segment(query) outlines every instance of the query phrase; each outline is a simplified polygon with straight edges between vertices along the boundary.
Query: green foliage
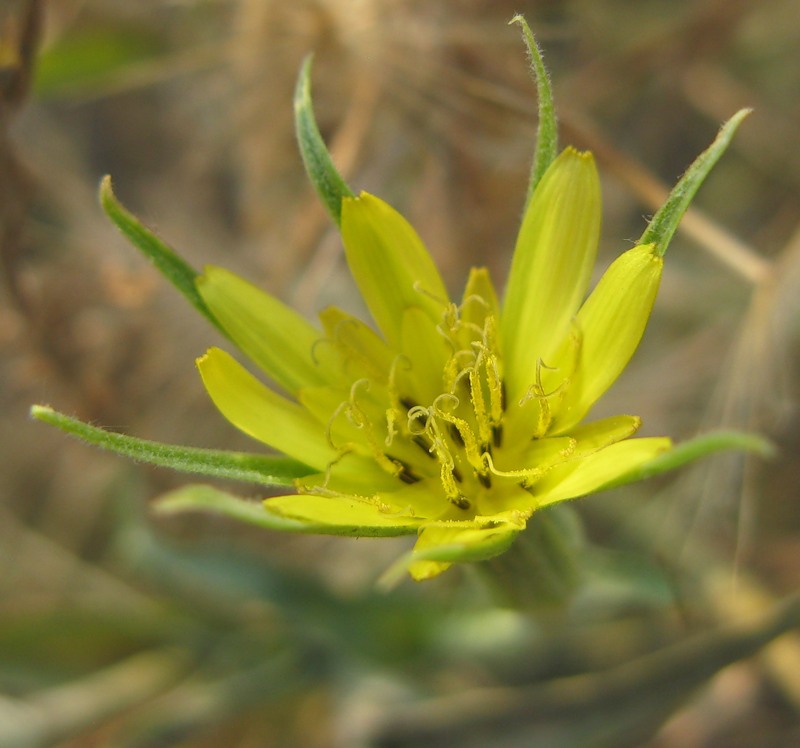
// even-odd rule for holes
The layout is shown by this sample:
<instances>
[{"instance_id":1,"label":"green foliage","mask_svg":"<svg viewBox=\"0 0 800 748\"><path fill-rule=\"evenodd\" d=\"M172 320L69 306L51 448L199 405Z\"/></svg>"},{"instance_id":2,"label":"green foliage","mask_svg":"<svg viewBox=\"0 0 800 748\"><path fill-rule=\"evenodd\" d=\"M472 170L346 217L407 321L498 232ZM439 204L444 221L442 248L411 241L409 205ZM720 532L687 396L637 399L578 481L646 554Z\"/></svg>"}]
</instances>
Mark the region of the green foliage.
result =
<instances>
[{"instance_id":1,"label":"green foliage","mask_svg":"<svg viewBox=\"0 0 800 748\"><path fill-rule=\"evenodd\" d=\"M134 67L156 62L162 53L162 45L156 34L146 29L104 27L100 26L67 34L45 49L36 61L35 92L41 97L59 97L94 93Z\"/></svg>"}]
</instances>

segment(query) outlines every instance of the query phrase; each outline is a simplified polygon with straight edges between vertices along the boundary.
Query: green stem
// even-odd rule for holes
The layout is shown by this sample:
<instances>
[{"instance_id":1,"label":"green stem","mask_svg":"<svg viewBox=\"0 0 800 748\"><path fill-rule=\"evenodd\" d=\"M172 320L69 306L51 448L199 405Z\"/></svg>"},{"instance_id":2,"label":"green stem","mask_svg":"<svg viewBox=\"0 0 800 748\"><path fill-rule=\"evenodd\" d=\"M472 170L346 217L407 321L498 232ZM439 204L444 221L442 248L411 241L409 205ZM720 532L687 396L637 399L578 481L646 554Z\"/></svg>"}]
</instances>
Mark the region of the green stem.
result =
<instances>
[{"instance_id":1,"label":"green stem","mask_svg":"<svg viewBox=\"0 0 800 748\"><path fill-rule=\"evenodd\" d=\"M312 469L290 458L197 448L166 444L107 431L62 414L47 406L35 405L31 408L31 417L54 426L92 445L138 461L183 472L272 486L292 486L294 479L313 473Z\"/></svg>"}]
</instances>

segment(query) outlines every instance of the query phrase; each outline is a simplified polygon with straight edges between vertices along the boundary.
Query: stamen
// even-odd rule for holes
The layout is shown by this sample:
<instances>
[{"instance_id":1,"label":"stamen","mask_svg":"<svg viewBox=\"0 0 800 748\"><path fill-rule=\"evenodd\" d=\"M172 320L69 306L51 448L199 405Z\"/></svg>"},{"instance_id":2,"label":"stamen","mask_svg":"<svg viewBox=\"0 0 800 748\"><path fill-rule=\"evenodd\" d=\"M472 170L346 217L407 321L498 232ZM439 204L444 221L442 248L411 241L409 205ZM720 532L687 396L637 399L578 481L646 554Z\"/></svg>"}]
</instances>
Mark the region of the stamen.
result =
<instances>
[{"instance_id":1,"label":"stamen","mask_svg":"<svg viewBox=\"0 0 800 748\"><path fill-rule=\"evenodd\" d=\"M436 398L431 410L435 418L454 425L458 430L464 445L463 448L470 463L478 470L481 466L481 462L480 453L477 440L468 422L442 409L439 403L446 400L455 401L456 408L458 405L458 399L451 395L443 394Z\"/></svg>"},{"instance_id":2,"label":"stamen","mask_svg":"<svg viewBox=\"0 0 800 748\"><path fill-rule=\"evenodd\" d=\"M489 489L492 487L492 483L491 478L489 473L479 472L476 471L476 475L479 481L483 487Z\"/></svg>"},{"instance_id":3,"label":"stamen","mask_svg":"<svg viewBox=\"0 0 800 748\"><path fill-rule=\"evenodd\" d=\"M478 367L483 354L480 353L476 365L470 372L469 379L471 399L481 441L485 443L490 439L490 425L481 381L478 372Z\"/></svg>"},{"instance_id":4,"label":"stamen","mask_svg":"<svg viewBox=\"0 0 800 748\"><path fill-rule=\"evenodd\" d=\"M308 486L303 484L302 479L295 479L294 484L299 493L321 493L324 491L331 491L328 486L332 476L332 469L351 451L344 449L332 460L326 466L323 481L320 485Z\"/></svg>"},{"instance_id":5,"label":"stamen","mask_svg":"<svg viewBox=\"0 0 800 748\"><path fill-rule=\"evenodd\" d=\"M453 498L449 498L449 501L458 508L463 510L467 510L471 508L471 503L463 494L459 494L459 495Z\"/></svg>"},{"instance_id":6,"label":"stamen","mask_svg":"<svg viewBox=\"0 0 800 748\"><path fill-rule=\"evenodd\" d=\"M397 385L397 374L398 368L402 365L408 372L411 368L411 363L408 358L402 354L398 354L393 360L390 369L388 379L388 390L390 401L393 407L401 412L403 404L399 398L399 389Z\"/></svg>"},{"instance_id":7,"label":"stamen","mask_svg":"<svg viewBox=\"0 0 800 748\"><path fill-rule=\"evenodd\" d=\"M526 393L520 401L518 405L523 406L532 399L536 400L539 406L538 422L532 438L540 438L545 435L554 418L550 403L550 399L564 390L568 382L564 380L550 393L545 392L542 382L542 370L556 371L556 368L548 366L539 358L536 364L535 383L531 385Z\"/></svg>"},{"instance_id":8,"label":"stamen","mask_svg":"<svg viewBox=\"0 0 800 748\"><path fill-rule=\"evenodd\" d=\"M395 409L390 408L385 411L386 421L387 435L384 441L386 447L390 447L394 440L394 438L397 434L397 415Z\"/></svg>"},{"instance_id":9,"label":"stamen","mask_svg":"<svg viewBox=\"0 0 800 748\"><path fill-rule=\"evenodd\" d=\"M504 383L500 375L497 358L493 355L489 354L485 362L485 366L487 381L490 397L490 409L492 422L495 426L501 422L505 408L505 402Z\"/></svg>"},{"instance_id":10,"label":"stamen","mask_svg":"<svg viewBox=\"0 0 800 748\"><path fill-rule=\"evenodd\" d=\"M430 409L418 405L409 409L407 413L407 426L409 433L413 436L422 436L428 433L430 429L431 415ZM424 418L424 423L420 429L417 422Z\"/></svg>"},{"instance_id":11,"label":"stamen","mask_svg":"<svg viewBox=\"0 0 800 748\"><path fill-rule=\"evenodd\" d=\"M414 400L407 396L403 396L399 398L400 404L408 411L412 409L420 406Z\"/></svg>"},{"instance_id":12,"label":"stamen","mask_svg":"<svg viewBox=\"0 0 800 748\"><path fill-rule=\"evenodd\" d=\"M485 309L489 309L489 304L483 297L478 294L470 294L469 296L465 297L459 307L459 311L463 313L463 310L468 304L473 303L477 303Z\"/></svg>"},{"instance_id":13,"label":"stamen","mask_svg":"<svg viewBox=\"0 0 800 748\"><path fill-rule=\"evenodd\" d=\"M426 456L432 459L436 459L432 451L433 449L433 445L427 437L420 435L415 435L411 437L411 441L424 452Z\"/></svg>"},{"instance_id":14,"label":"stamen","mask_svg":"<svg viewBox=\"0 0 800 748\"><path fill-rule=\"evenodd\" d=\"M502 471L496 468L490 454L486 453L483 456L485 463L491 473L499 477L514 478L523 478L523 482L536 480L547 472L551 466L539 466L532 468L526 468L518 470L506 471Z\"/></svg>"},{"instance_id":15,"label":"stamen","mask_svg":"<svg viewBox=\"0 0 800 748\"><path fill-rule=\"evenodd\" d=\"M401 481L407 484L412 484L420 481L423 479L414 472L410 465L404 461L387 454L386 456L395 463L401 467L400 471L397 476Z\"/></svg>"},{"instance_id":16,"label":"stamen","mask_svg":"<svg viewBox=\"0 0 800 748\"><path fill-rule=\"evenodd\" d=\"M443 376L444 389L450 394L454 394L458 386L468 374L470 366L474 364L474 352L469 349L461 349L452 354L445 365ZM459 359L464 359L466 356L467 364L461 364Z\"/></svg>"},{"instance_id":17,"label":"stamen","mask_svg":"<svg viewBox=\"0 0 800 748\"><path fill-rule=\"evenodd\" d=\"M348 408L346 412L348 418L353 425L360 429L366 428L369 424L369 420L357 401L358 389L363 386L367 392L369 389L369 380L364 377L354 381L350 389Z\"/></svg>"},{"instance_id":18,"label":"stamen","mask_svg":"<svg viewBox=\"0 0 800 748\"><path fill-rule=\"evenodd\" d=\"M454 442L456 442L458 446L463 447L465 446L464 441L457 427L451 422L448 429L450 435Z\"/></svg>"},{"instance_id":19,"label":"stamen","mask_svg":"<svg viewBox=\"0 0 800 748\"><path fill-rule=\"evenodd\" d=\"M452 462L449 465L444 461L441 466L440 475L443 488L448 499L451 500L458 498L461 494L456 484L452 470L453 469Z\"/></svg>"},{"instance_id":20,"label":"stamen","mask_svg":"<svg viewBox=\"0 0 800 748\"><path fill-rule=\"evenodd\" d=\"M496 448L500 448L502 446L503 436L503 426L504 425L500 424L493 427L492 430L493 443Z\"/></svg>"},{"instance_id":21,"label":"stamen","mask_svg":"<svg viewBox=\"0 0 800 748\"><path fill-rule=\"evenodd\" d=\"M326 440L331 448L335 450L340 448L334 443L332 435L333 424L345 409L349 407L349 403L347 401L343 401L336 408L326 424L325 434Z\"/></svg>"},{"instance_id":22,"label":"stamen","mask_svg":"<svg viewBox=\"0 0 800 748\"><path fill-rule=\"evenodd\" d=\"M332 429L335 421L343 412L351 425L363 433L365 442L377 464L384 470L395 477L400 473L401 467L397 462L388 458L379 444L371 421L358 402L358 389L365 385L369 390L369 380L363 378L353 382L350 391L350 398L339 405L326 426L326 436L333 447L338 450L358 450L360 446L363 450L364 443L358 444L354 442L339 446L332 443Z\"/></svg>"},{"instance_id":23,"label":"stamen","mask_svg":"<svg viewBox=\"0 0 800 748\"><path fill-rule=\"evenodd\" d=\"M444 299L424 288L419 281L415 281L413 285L413 290L444 306L442 307L455 306L448 299Z\"/></svg>"},{"instance_id":24,"label":"stamen","mask_svg":"<svg viewBox=\"0 0 800 748\"><path fill-rule=\"evenodd\" d=\"M441 320L436 326L436 330L441 336L445 338L455 351L458 347L454 339L461 324L459 313L459 309L454 303L450 302L444 306L442 313Z\"/></svg>"},{"instance_id":25,"label":"stamen","mask_svg":"<svg viewBox=\"0 0 800 748\"><path fill-rule=\"evenodd\" d=\"M317 366L321 366L323 364L317 355L317 348L326 343L331 345L338 354L338 351L336 346L336 342L326 337L321 337L314 341L311 346L310 355L313 363ZM341 359L339 359L339 363L341 363Z\"/></svg>"},{"instance_id":26,"label":"stamen","mask_svg":"<svg viewBox=\"0 0 800 748\"><path fill-rule=\"evenodd\" d=\"M471 331L476 337L483 337L484 331L476 322L464 322L462 318L464 315L464 311L469 304L477 304L481 307L484 314L490 310L490 305L483 297L477 294L472 294L464 299L458 308L460 317L460 326L464 329Z\"/></svg>"}]
</instances>

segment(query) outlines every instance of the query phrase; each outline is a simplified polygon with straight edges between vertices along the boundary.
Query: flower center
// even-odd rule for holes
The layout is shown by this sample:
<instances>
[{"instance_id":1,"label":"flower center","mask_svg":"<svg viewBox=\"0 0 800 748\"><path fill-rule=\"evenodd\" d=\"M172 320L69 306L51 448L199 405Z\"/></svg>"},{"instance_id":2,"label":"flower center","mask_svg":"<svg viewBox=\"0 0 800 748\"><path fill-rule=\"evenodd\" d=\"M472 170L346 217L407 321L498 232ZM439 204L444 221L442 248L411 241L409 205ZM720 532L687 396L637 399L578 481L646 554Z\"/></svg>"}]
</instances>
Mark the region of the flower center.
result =
<instances>
[{"instance_id":1,"label":"flower center","mask_svg":"<svg viewBox=\"0 0 800 748\"><path fill-rule=\"evenodd\" d=\"M323 484L308 485L304 490L359 496L369 484L388 500L396 493L397 502L425 515L465 519L497 510L495 506L508 492L519 492L542 472L536 468L510 469L523 463L524 444L519 439L508 434L511 422L508 417L497 317L492 305L479 295L470 294L461 305L445 304L438 323L412 309L408 313L410 333L397 351L388 348L352 318L335 328L328 339L343 356L343 384L330 390L327 430L328 440L340 455L329 467ZM349 455L368 459L381 470L368 469L373 477L387 476L379 489L343 457ZM526 421L529 410L541 414L542 393L534 387L527 397ZM519 407L514 415L524 415Z\"/></svg>"},{"instance_id":2,"label":"flower center","mask_svg":"<svg viewBox=\"0 0 800 748\"><path fill-rule=\"evenodd\" d=\"M397 475L403 483L412 484L429 477L433 483L438 472L439 489L448 503L461 510L475 512L475 497L493 488L492 457L494 450L502 447L505 398L496 320L484 299L473 295L460 308L453 304L448 304L435 331L446 343L445 353L437 364L441 379L435 386L441 392L427 405L401 393L404 384L414 386L416 372L403 370L402 366L394 367L396 376L390 378L388 391L392 406L386 410L388 456L400 466ZM392 449L400 441L414 445L413 458L405 461L391 457ZM469 318L461 310L467 305L472 306Z\"/></svg>"}]
</instances>

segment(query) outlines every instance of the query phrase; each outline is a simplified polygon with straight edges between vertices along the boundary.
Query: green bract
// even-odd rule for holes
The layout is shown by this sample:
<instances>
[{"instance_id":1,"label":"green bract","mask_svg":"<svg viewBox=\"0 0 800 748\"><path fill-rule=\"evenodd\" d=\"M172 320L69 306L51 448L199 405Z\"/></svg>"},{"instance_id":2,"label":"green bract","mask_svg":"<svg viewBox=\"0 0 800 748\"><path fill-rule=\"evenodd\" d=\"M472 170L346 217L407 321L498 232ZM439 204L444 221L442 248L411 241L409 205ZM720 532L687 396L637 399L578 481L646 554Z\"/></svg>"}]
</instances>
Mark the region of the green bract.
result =
<instances>
[{"instance_id":1,"label":"green bract","mask_svg":"<svg viewBox=\"0 0 800 748\"><path fill-rule=\"evenodd\" d=\"M341 230L348 265L378 330L334 307L321 312L319 325L311 324L280 301L224 269L209 266L201 277L117 204L106 181L102 201L112 219L285 395L274 391L222 350L213 347L197 361L204 385L220 412L236 427L287 458L213 454L217 471L204 467L203 451L172 448L175 467L274 485L293 485L293 493L264 500L262 510L208 487L190 487L168 496L161 509L210 508L275 530L368 536L417 534L415 550L402 561L416 580L436 576L454 562L486 559L505 551L536 510L674 467L715 449L763 447L763 442L737 434L714 435L674 448L667 437L634 438L641 421L631 414L585 422L593 406L620 375L639 344L657 294L667 244L691 198L728 143L744 112L737 115L682 179L639 243L616 258L586 298L596 257L601 218L600 186L593 156L568 148L557 155L552 97L540 55L523 20L522 24L531 51L540 94L540 137L529 193L502 304L486 269L473 268L461 298L451 300L437 268L413 227L387 203L365 192L355 196L336 171L318 132L311 107L308 62L302 69L295 102L298 138L309 176ZM101 432L40 407L34 414L100 445L160 464L173 464L150 443Z\"/></svg>"}]
</instances>

